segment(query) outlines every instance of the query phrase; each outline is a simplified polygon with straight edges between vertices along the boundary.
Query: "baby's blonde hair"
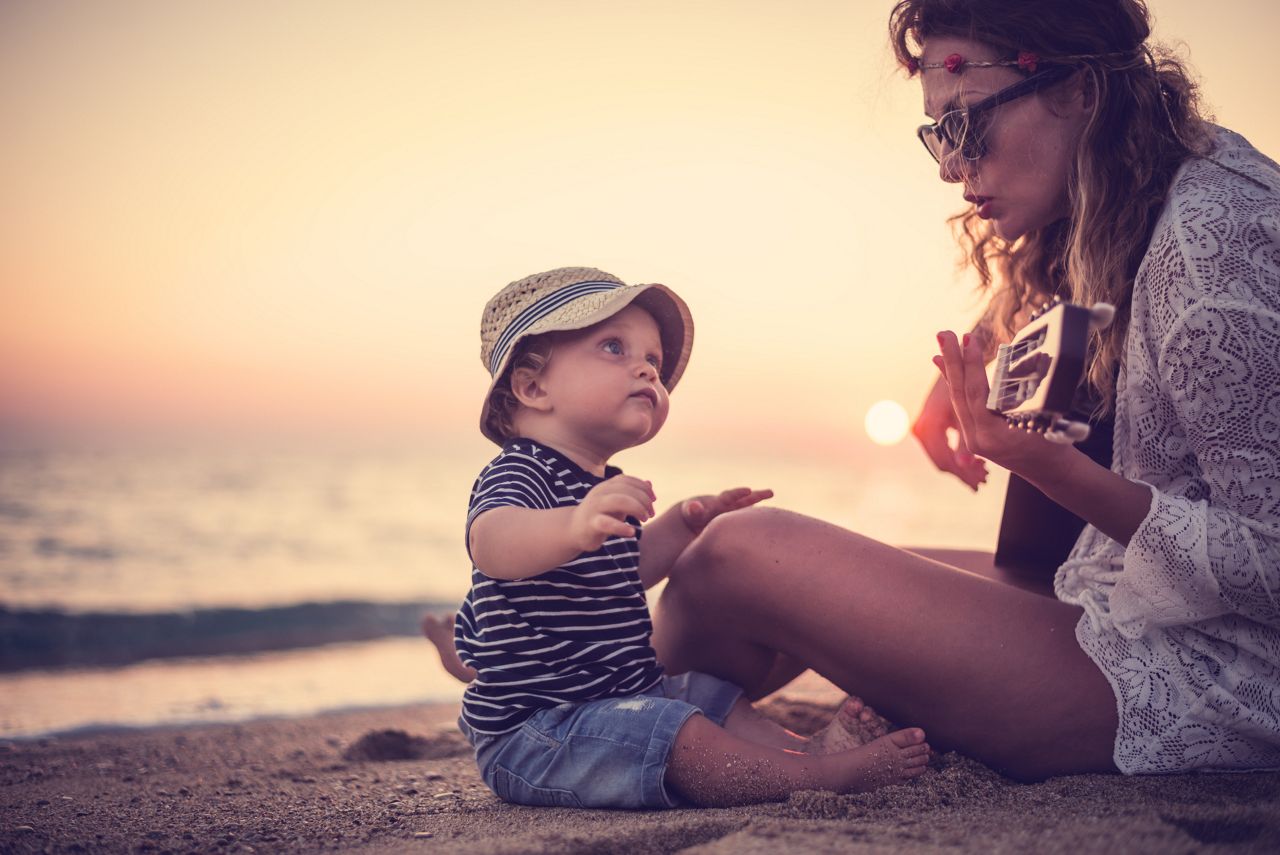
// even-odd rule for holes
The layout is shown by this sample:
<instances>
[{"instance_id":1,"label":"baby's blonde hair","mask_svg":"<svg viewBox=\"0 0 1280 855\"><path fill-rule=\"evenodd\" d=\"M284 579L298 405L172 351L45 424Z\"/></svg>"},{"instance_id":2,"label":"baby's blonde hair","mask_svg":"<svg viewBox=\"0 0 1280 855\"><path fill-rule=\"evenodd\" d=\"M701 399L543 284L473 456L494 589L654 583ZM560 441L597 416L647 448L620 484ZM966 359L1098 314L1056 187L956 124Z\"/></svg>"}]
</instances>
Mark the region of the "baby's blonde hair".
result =
<instances>
[{"instance_id":1,"label":"baby's blonde hair","mask_svg":"<svg viewBox=\"0 0 1280 855\"><path fill-rule=\"evenodd\" d=\"M514 418L521 404L512 389L511 383L514 372L522 368L530 369L536 374L540 373L550 361L557 337L555 332L530 336L518 342L505 370L490 395L486 429L505 440L516 436Z\"/></svg>"}]
</instances>

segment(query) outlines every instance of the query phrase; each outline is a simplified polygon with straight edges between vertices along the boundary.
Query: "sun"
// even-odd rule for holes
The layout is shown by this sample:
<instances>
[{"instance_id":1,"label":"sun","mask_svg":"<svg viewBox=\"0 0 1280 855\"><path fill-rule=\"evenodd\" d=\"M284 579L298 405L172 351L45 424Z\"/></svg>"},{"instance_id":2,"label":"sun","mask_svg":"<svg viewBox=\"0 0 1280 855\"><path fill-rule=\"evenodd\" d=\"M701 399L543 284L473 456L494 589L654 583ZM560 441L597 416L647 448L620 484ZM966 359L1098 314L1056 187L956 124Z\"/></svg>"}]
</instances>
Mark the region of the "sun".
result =
<instances>
[{"instance_id":1,"label":"sun","mask_svg":"<svg viewBox=\"0 0 1280 855\"><path fill-rule=\"evenodd\" d=\"M865 428L870 439L880 445L894 445L904 438L910 425L907 411L897 402L890 400L882 400L870 406L865 417Z\"/></svg>"}]
</instances>

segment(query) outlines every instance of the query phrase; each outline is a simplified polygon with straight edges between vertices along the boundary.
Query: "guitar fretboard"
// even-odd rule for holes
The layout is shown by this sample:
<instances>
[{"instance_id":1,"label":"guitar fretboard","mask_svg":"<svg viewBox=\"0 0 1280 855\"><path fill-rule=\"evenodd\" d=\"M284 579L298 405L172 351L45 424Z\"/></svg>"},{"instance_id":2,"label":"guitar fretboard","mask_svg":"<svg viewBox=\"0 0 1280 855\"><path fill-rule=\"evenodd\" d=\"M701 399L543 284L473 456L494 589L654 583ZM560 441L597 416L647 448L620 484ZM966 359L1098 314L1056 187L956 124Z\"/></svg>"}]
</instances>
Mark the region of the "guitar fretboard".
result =
<instances>
[{"instance_id":1,"label":"guitar fretboard","mask_svg":"<svg viewBox=\"0 0 1280 855\"><path fill-rule=\"evenodd\" d=\"M1037 350L1045 342L1046 332L1042 329L1024 339L998 348L992 386L987 405L989 409L1006 412L1016 407L1033 396L1043 378L1043 373L1038 371L1019 371L1017 366Z\"/></svg>"}]
</instances>

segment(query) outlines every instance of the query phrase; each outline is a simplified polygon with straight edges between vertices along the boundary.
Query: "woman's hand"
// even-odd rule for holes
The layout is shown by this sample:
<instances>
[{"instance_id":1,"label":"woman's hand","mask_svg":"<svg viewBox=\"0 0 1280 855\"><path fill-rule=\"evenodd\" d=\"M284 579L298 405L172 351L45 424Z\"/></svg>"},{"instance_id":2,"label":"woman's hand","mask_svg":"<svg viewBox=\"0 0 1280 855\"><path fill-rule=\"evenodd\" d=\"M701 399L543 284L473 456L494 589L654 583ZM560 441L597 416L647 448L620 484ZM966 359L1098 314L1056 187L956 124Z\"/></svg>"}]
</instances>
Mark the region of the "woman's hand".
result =
<instances>
[{"instance_id":1,"label":"woman's hand","mask_svg":"<svg viewBox=\"0 0 1280 855\"><path fill-rule=\"evenodd\" d=\"M987 480L987 468L985 462L971 453L962 436L950 396L950 391L944 377L939 377L931 389L911 429L927 455L939 470L951 473L975 491ZM955 431L955 443L953 447L950 431Z\"/></svg>"},{"instance_id":2,"label":"woman's hand","mask_svg":"<svg viewBox=\"0 0 1280 855\"><path fill-rule=\"evenodd\" d=\"M932 358L941 372L960 434L960 445L974 454L1021 474L1025 466L1066 446L1056 446L1038 435L1010 429L1008 421L1002 416L987 409L989 387L980 347L967 334L961 342L952 331L937 334L941 355Z\"/></svg>"},{"instance_id":3,"label":"woman's hand","mask_svg":"<svg viewBox=\"0 0 1280 855\"><path fill-rule=\"evenodd\" d=\"M688 499L681 503L680 508L681 516L687 528L695 535L700 534L710 521L721 514L748 507L773 496L773 490L753 490L744 487L726 490L717 495L700 496Z\"/></svg>"},{"instance_id":4,"label":"woman's hand","mask_svg":"<svg viewBox=\"0 0 1280 855\"><path fill-rule=\"evenodd\" d=\"M989 388L981 353L975 341L959 342L953 332L938 333L941 355L933 359L944 375L963 439L969 449L1023 477L1053 501L1085 520L1119 543L1125 546L1151 509L1152 490L1144 484L1132 481L1096 463L1073 445L1050 442L1038 434L1008 429L1007 419L986 409Z\"/></svg>"}]
</instances>

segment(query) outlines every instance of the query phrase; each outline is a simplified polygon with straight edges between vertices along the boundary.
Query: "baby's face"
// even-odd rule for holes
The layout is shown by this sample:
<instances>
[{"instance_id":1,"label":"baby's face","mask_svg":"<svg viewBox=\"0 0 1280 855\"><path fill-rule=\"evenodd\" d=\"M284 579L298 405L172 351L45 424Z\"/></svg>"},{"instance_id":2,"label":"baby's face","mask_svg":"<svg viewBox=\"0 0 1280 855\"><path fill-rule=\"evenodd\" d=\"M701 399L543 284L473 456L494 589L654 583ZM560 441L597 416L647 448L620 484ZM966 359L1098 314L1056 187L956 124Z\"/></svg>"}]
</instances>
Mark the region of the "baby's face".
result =
<instances>
[{"instance_id":1,"label":"baby's face","mask_svg":"<svg viewBox=\"0 0 1280 855\"><path fill-rule=\"evenodd\" d=\"M606 320L558 341L540 379L542 388L549 397L551 416L560 428L576 438L609 453L640 444L655 436L666 420L669 410L669 396L660 379L663 351L658 325L648 312L632 304Z\"/></svg>"}]
</instances>

